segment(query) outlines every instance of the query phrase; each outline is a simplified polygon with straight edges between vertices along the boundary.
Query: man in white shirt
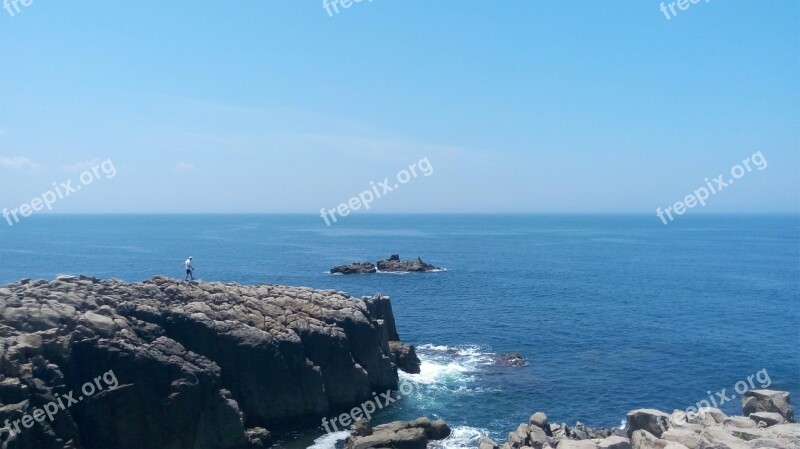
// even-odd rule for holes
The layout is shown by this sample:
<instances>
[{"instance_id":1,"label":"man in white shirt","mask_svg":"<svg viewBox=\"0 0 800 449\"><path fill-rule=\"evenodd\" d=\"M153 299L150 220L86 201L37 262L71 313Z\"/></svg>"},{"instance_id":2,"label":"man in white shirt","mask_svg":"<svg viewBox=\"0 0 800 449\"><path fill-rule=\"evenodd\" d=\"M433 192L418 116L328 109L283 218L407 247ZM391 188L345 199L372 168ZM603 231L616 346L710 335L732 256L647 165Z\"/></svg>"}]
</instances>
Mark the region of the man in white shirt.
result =
<instances>
[{"instance_id":1,"label":"man in white shirt","mask_svg":"<svg viewBox=\"0 0 800 449\"><path fill-rule=\"evenodd\" d=\"M186 276L185 281L191 280L195 280L193 278L193 266L191 265L192 261L192 257L190 256L183 264L186 271Z\"/></svg>"}]
</instances>

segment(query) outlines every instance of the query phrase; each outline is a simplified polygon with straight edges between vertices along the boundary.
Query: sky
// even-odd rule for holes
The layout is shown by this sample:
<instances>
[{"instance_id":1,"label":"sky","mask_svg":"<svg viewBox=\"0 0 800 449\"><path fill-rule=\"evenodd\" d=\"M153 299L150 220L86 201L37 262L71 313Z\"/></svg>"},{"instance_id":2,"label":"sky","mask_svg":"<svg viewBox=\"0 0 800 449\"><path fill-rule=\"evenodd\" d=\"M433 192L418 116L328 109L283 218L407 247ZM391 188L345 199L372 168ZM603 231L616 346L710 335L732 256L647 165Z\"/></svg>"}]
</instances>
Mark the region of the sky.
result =
<instances>
[{"instance_id":1,"label":"sky","mask_svg":"<svg viewBox=\"0 0 800 449\"><path fill-rule=\"evenodd\" d=\"M392 191L373 201L370 213L651 213L674 204L710 181L760 151L766 168L753 169L694 209L693 213L800 213L800 1L701 1L673 15L656 0L580 1L538 1L364 0L329 12L317 0L183 1L35 0L0 10L0 207L12 209L60 189L61 197L51 204L52 213L313 213L336 207L389 178ZM421 160L432 170L399 184L396 175ZM62 183L80 184L83 171L90 182L66 196ZM111 170L90 170L104 161Z\"/></svg>"}]
</instances>

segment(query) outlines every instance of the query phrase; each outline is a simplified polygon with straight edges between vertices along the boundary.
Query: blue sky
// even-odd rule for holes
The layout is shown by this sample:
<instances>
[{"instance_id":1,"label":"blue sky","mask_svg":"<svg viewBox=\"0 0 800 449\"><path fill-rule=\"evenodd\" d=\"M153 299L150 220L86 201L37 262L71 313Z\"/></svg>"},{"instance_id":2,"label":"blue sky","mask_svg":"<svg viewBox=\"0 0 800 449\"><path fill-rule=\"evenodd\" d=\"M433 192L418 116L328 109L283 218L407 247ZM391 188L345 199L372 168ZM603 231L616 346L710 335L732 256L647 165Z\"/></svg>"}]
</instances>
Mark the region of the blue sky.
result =
<instances>
[{"instance_id":1,"label":"blue sky","mask_svg":"<svg viewBox=\"0 0 800 449\"><path fill-rule=\"evenodd\" d=\"M677 201L759 150L768 162L768 168L748 174L692 212L800 212L800 4L796 1L701 1L667 20L655 0L569 2L364 0L330 17L319 0L131 2L35 0L12 16L0 9L0 207L16 208L97 161L112 160L118 174L57 203L55 212L314 212L333 207L426 156L435 173L415 179L373 205L374 212L654 212Z\"/></svg>"}]
</instances>

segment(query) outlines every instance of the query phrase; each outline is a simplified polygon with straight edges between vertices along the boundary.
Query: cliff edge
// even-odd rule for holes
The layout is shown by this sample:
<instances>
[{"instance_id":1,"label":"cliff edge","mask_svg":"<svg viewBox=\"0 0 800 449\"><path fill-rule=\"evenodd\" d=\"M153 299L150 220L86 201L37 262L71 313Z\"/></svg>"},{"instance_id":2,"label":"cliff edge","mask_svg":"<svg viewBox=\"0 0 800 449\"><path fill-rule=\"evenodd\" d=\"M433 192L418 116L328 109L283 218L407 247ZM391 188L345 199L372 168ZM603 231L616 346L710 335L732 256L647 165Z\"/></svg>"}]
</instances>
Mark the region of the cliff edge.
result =
<instances>
[{"instance_id":1,"label":"cliff edge","mask_svg":"<svg viewBox=\"0 0 800 449\"><path fill-rule=\"evenodd\" d=\"M234 448L265 447L269 442L269 429L280 429L316 420L371 398L373 392L397 387L398 377L390 343L399 340L389 297L355 298L339 291L272 285L245 286L232 283L184 283L163 277L132 284L116 280L101 280L86 276L62 276L50 282L24 280L0 288L0 428L0 448L194 448ZM407 345L391 343L398 351L410 349Z\"/></svg>"}]
</instances>

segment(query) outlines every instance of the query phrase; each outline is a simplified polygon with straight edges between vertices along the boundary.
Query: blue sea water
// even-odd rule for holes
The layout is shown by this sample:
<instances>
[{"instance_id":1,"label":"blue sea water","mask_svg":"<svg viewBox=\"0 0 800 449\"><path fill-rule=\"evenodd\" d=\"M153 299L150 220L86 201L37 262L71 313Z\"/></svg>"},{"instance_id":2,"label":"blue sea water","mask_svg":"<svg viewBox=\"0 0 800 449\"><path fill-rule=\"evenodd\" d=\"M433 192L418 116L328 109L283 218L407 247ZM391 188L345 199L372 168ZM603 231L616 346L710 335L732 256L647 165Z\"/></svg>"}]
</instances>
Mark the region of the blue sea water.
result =
<instances>
[{"instance_id":1,"label":"blue sea water","mask_svg":"<svg viewBox=\"0 0 800 449\"><path fill-rule=\"evenodd\" d=\"M627 411L637 408L684 409L724 389L730 397L736 383L751 377L756 388L769 383L773 389L788 390L800 402L800 217L793 215L741 215L685 216L666 226L653 215L352 215L329 227L315 215L42 215L0 230L0 284L27 277L49 279L59 274L87 274L136 282L160 274L182 277L181 263L189 255L194 256L196 275L204 280L301 285L346 291L358 296L379 292L391 296L401 338L418 346L424 372L402 378L415 381L415 391L375 418L380 421L440 416L457 429L458 445L468 445L480 432L500 439L536 411L545 411L552 421L617 427ZM425 260L448 270L432 274L333 276L326 272L333 264L377 260L393 253ZM493 363L495 353L521 352L529 362L522 368L500 367ZM739 396L720 406L727 413L740 413ZM333 440L319 440L321 448Z\"/></svg>"}]
</instances>

